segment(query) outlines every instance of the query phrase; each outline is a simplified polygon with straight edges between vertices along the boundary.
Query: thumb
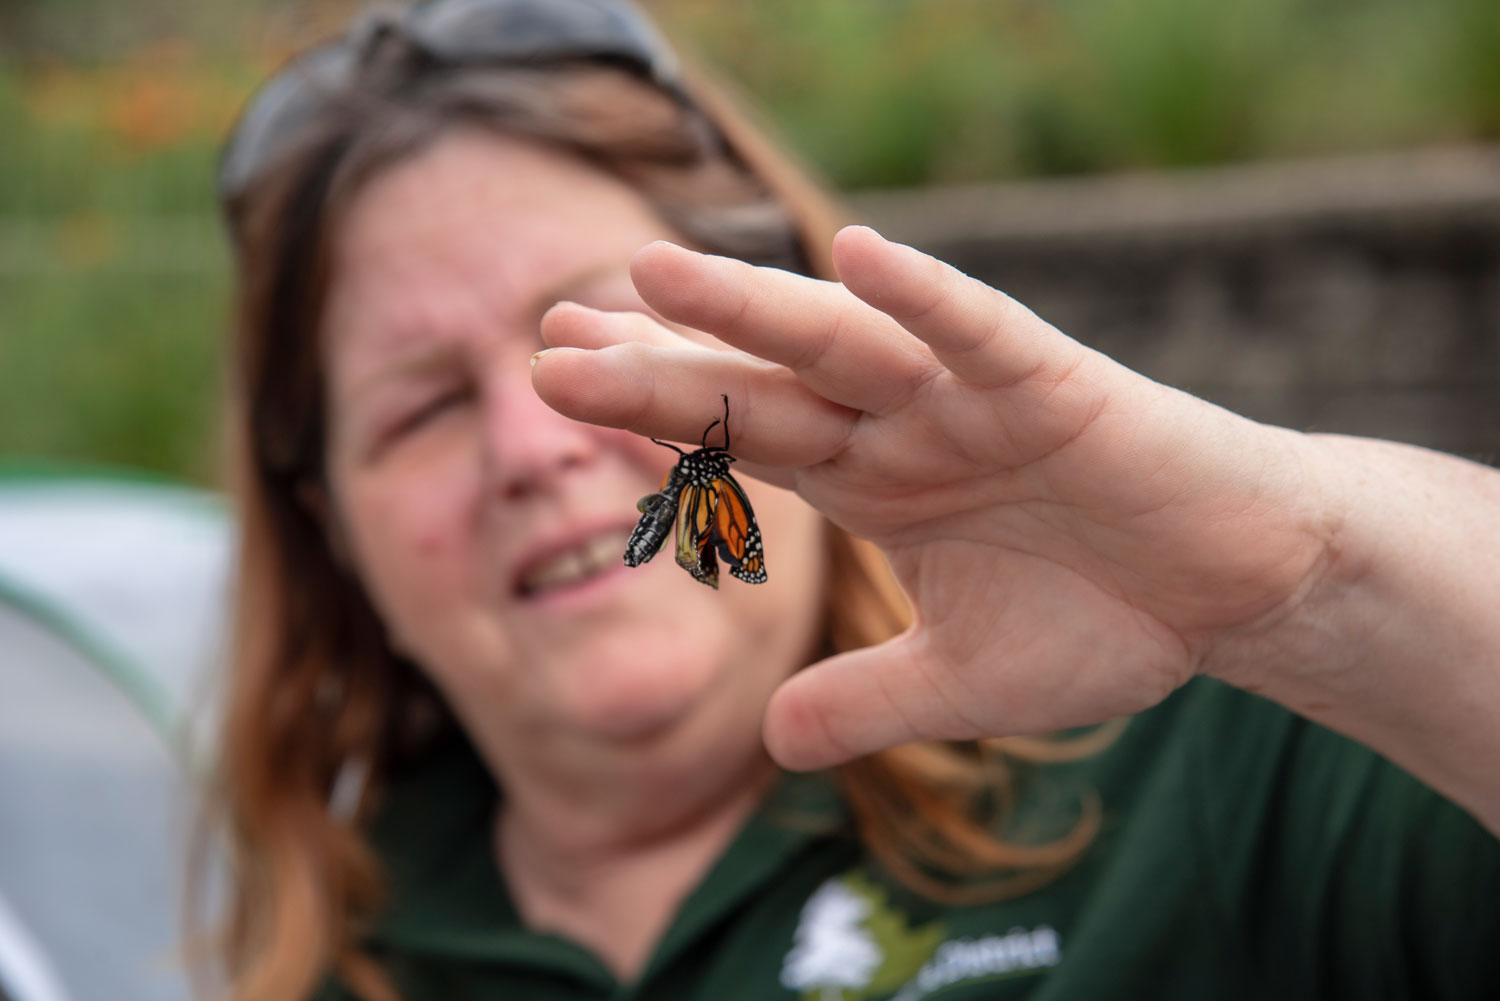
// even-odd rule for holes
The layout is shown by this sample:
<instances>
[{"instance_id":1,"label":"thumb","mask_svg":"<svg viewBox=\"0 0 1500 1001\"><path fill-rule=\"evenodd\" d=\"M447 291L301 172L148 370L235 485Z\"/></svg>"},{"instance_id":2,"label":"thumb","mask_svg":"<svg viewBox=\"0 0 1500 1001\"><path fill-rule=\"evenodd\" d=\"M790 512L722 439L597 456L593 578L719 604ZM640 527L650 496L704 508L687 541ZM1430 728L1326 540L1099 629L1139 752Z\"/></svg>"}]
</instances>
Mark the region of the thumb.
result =
<instances>
[{"instance_id":1,"label":"thumb","mask_svg":"<svg viewBox=\"0 0 1500 1001\"><path fill-rule=\"evenodd\" d=\"M882 644L834 656L793 675L772 695L763 724L764 741L774 760L790 770L813 770L828 767L892 746L917 740L974 736L976 728L956 714L954 703L934 681L934 665L925 653L918 633L913 630Z\"/></svg>"}]
</instances>

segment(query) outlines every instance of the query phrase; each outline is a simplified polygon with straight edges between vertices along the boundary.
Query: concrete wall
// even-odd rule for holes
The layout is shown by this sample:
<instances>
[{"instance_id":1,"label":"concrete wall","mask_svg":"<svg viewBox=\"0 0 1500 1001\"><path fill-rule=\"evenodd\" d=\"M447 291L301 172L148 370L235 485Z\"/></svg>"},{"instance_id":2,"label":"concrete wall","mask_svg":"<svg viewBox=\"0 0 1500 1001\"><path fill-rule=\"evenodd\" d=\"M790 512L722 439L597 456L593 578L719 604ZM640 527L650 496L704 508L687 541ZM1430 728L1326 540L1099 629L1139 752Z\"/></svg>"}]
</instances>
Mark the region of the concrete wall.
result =
<instances>
[{"instance_id":1,"label":"concrete wall","mask_svg":"<svg viewBox=\"0 0 1500 1001\"><path fill-rule=\"evenodd\" d=\"M1411 154L1124 177L865 194L854 199L856 211L888 235L916 244L1021 300L1063 330L1146 374L1272 424L1411 441L1492 462L1500 461L1500 148L1467 148Z\"/></svg>"}]
</instances>

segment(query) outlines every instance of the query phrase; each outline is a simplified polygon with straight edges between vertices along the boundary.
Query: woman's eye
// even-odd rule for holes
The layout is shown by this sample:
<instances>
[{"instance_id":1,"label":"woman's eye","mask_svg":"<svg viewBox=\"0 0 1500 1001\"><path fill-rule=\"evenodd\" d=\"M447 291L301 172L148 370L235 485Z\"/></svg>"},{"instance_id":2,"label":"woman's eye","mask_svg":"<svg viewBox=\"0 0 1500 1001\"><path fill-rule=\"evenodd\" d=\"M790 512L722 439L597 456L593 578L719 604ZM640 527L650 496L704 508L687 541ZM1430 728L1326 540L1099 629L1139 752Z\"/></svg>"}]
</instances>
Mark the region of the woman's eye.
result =
<instances>
[{"instance_id":1,"label":"woman's eye","mask_svg":"<svg viewBox=\"0 0 1500 1001\"><path fill-rule=\"evenodd\" d=\"M457 386L433 395L407 412L397 420L386 437L393 439L416 430L452 408L465 404L473 397L472 389L466 386Z\"/></svg>"}]
</instances>

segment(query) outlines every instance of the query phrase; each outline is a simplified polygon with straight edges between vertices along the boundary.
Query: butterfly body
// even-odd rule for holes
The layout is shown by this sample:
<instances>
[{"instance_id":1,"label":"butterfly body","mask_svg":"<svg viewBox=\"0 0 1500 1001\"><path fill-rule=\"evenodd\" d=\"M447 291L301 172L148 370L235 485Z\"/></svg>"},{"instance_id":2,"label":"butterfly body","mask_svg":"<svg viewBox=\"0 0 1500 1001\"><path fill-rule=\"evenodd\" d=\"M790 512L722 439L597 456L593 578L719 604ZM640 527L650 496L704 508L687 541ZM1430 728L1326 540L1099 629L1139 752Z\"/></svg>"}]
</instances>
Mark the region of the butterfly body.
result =
<instances>
[{"instance_id":1,"label":"butterfly body","mask_svg":"<svg viewBox=\"0 0 1500 1001\"><path fill-rule=\"evenodd\" d=\"M637 509L643 514L627 543L624 561L627 566L635 567L651 560L656 554L672 530L678 507L678 496L684 480L679 466L673 466L660 492L642 497L637 504Z\"/></svg>"},{"instance_id":2,"label":"butterfly body","mask_svg":"<svg viewBox=\"0 0 1500 1001\"><path fill-rule=\"evenodd\" d=\"M627 544L624 562L631 567L649 561L661 547L675 522L676 561L696 579L712 587L718 587L718 559L729 565L731 576L753 584L767 580L760 531L747 496L729 470L734 458L729 454L728 403L725 396L725 444L721 447L707 447L707 434L721 422L716 419L704 432L701 448L689 453L663 442L656 442L679 453L680 459L668 473L660 492L641 498L636 507L643 513Z\"/></svg>"}]
</instances>

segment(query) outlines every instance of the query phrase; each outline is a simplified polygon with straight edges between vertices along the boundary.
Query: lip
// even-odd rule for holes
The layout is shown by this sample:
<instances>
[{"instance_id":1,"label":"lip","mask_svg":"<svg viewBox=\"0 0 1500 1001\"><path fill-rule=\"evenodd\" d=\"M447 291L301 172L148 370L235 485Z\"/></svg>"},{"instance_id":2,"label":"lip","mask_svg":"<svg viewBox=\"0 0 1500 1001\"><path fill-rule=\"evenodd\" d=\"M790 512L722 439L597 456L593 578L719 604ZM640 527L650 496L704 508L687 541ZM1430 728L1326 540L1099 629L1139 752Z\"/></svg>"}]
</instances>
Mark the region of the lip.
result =
<instances>
[{"instance_id":1,"label":"lip","mask_svg":"<svg viewBox=\"0 0 1500 1001\"><path fill-rule=\"evenodd\" d=\"M528 605L543 605L555 603L559 600L592 592L609 583L616 575L616 570L607 570L574 584L558 588L551 588L534 595L523 594L522 581L535 567L595 536L610 532L629 533L636 522L613 518L576 522L533 542L516 559L510 578L510 594L516 602ZM624 552L622 547L619 571L627 569L623 563Z\"/></svg>"},{"instance_id":2,"label":"lip","mask_svg":"<svg viewBox=\"0 0 1500 1001\"><path fill-rule=\"evenodd\" d=\"M593 576L566 586L550 588L537 594L517 597L517 602L528 614L581 612L585 607L609 598L616 592L639 580L631 575L631 568L625 566L622 560L618 565L609 567Z\"/></svg>"}]
</instances>

